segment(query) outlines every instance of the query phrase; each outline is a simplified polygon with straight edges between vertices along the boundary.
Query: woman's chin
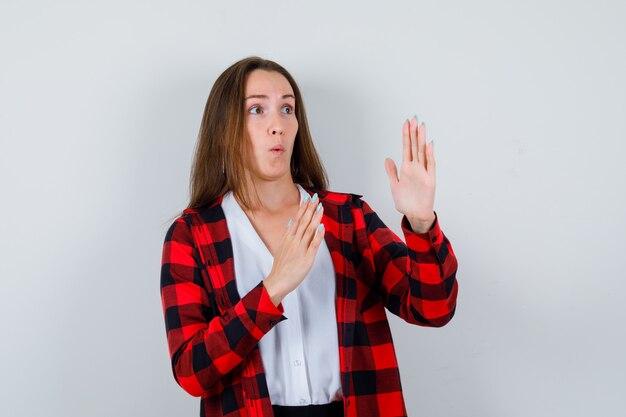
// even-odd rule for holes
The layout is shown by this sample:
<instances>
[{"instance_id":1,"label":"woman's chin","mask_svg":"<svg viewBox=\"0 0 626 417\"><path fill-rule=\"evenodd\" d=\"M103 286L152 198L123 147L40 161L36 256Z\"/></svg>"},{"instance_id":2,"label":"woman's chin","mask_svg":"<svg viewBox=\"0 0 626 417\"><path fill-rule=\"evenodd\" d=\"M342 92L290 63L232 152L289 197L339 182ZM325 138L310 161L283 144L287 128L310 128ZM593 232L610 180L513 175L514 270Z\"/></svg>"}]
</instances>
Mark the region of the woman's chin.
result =
<instances>
[{"instance_id":1,"label":"woman's chin","mask_svg":"<svg viewBox=\"0 0 626 417\"><path fill-rule=\"evenodd\" d=\"M265 181L274 181L282 179L286 177L290 177L290 169L283 169L279 170L275 169L268 169L258 173L252 174L256 178Z\"/></svg>"}]
</instances>

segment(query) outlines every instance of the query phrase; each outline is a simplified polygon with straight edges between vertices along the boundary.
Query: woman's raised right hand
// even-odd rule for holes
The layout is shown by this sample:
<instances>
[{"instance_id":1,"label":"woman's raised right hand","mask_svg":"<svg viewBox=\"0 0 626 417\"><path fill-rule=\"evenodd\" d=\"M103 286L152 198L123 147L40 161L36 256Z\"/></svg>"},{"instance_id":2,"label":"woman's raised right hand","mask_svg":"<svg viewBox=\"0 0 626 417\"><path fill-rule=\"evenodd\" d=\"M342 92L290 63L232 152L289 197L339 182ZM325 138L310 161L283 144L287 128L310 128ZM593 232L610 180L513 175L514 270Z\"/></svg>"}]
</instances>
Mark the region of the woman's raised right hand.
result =
<instances>
[{"instance_id":1,"label":"woman's raised right hand","mask_svg":"<svg viewBox=\"0 0 626 417\"><path fill-rule=\"evenodd\" d=\"M324 237L324 227L321 221L323 213L323 208L316 193L313 198L302 201L295 217L291 221L282 237L279 247L275 256L271 273L264 279L264 285L270 297L277 307L285 296L292 291L302 282L313 266L317 251Z\"/></svg>"}]
</instances>

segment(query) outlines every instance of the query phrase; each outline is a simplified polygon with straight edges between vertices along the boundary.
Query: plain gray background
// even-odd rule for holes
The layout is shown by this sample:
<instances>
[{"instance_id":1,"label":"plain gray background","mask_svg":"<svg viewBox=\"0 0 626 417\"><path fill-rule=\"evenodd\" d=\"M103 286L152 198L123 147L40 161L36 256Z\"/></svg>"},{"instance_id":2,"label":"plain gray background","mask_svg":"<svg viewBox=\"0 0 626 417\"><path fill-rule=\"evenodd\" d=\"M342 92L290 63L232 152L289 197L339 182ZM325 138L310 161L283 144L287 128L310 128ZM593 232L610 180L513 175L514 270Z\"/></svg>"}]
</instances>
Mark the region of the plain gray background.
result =
<instances>
[{"instance_id":1,"label":"plain gray background","mask_svg":"<svg viewBox=\"0 0 626 417\"><path fill-rule=\"evenodd\" d=\"M434 140L437 165L436 211L458 257L460 290L456 318L441 330L412 326L389 314L410 416L626 416L626 348L623 268L626 227L624 219L626 98L626 5L618 1L475 1L317 2L105 1L2 1L0 8L0 89L1 279L0 412L1 416L198 416L200 402L177 386L170 371L159 293L161 250L169 219L185 206L193 148L208 92L219 73L236 60L254 54L278 61L292 73L302 89L315 142L330 176L332 190L361 193L391 229L400 234L400 215L394 208L384 168L385 156L401 161L401 123L416 113Z\"/></svg>"}]
</instances>

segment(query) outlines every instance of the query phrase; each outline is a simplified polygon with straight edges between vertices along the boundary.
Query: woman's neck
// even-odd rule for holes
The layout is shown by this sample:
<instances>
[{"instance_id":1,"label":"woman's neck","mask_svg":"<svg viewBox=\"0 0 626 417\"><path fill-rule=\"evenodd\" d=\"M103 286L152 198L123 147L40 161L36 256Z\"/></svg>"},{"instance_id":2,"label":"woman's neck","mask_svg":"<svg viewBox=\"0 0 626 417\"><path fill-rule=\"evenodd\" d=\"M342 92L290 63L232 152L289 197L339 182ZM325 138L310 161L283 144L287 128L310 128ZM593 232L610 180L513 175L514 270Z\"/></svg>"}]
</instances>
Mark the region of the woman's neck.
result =
<instances>
[{"instance_id":1,"label":"woman's neck","mask_svg":"<svg viewBox=\"0 0 626 417\"><path fill-rule=\"evenodd\" d=\"M300 200L300 191L290 177L284 180L272 181L256 181L256 186L259 197L259 205L248 211L254 215L258 216L278 214L294 206L299 206ZM254 187L249 187L250 192L254 195ZM250 199L254 202L254 198Z\"/></svg>"}]
</instances>

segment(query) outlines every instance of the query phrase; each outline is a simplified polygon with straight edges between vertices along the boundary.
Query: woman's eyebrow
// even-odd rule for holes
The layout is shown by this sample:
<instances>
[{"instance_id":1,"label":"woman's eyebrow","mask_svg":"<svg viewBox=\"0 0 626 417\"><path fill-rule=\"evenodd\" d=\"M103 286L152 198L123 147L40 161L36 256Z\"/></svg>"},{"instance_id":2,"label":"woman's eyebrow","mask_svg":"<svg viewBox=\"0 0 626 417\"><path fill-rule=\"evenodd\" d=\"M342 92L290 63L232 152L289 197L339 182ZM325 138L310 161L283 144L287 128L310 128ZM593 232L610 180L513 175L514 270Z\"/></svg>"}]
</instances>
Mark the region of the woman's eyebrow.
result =
<instances>
[{"instance_id":1,"label":"woman's eyebrow","mask_svg":"<svg viewBox=\"0 0 626 417\"><path fill-rule=\"evenodd\" d=\"M244 99L246 100L254 98L266 99L269 97L266 95L251 95L247 97ZM287 98L291 98L295 99L295 96L291 94L287 94L282 96L283 99Z\"/></svg>"}]
</instances>

